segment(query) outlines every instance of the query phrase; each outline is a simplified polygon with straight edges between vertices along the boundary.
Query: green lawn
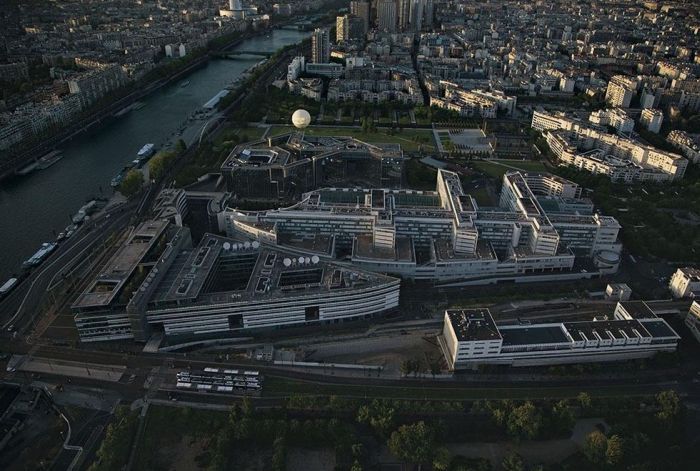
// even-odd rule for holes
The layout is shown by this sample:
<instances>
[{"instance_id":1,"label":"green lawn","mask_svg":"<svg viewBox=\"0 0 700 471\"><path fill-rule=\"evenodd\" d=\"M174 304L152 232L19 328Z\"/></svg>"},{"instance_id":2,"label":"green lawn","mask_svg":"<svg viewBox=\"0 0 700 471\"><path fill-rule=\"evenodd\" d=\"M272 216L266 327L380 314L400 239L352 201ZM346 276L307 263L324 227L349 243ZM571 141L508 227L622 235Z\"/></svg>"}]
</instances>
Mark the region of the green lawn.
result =
<instances>
[{"instance_id":1,"label":"green lawn","mask_svg":"<svg viewBox=\"0 0 700 471\"><path fill-rule=\"evenodd\" d=\"M475 161L471 163L472 166L486 174L497 179L501 179L506 172L510 170L519 169L524 171L539 172L548 172L548 170L543 163L535 161L510 161L512 160L502 161L492 160L490 161Z\"/></svg>"},{"instance_id":2,"label":"green lawn","mask_svg":"<svg viewBox=\"0 0 700 471\"><path fill-rule=\"evenodd\" d=\"M214 141L215 146L221 145L225 142L233 140L233 136L237 136L242 142L256 140L260 139L267 128L251 127L241 128L233 126L235 127L226 128L218 135Z\"/></svg>"},{"instance_id":3,"label":"green lawn","mask_svg":"<svg viewBox=\"0 0 700 471\"><path fill-rule=\"evenodd\" d=\"M424 149L429 150L434 150L431 130L413 129L406 129L393 135L389 135L386 130L380 129L375 132L364 133L360 127L314 127L312 126L306 129L305 133L310 136L350 136L369 143L399 143L404 151L417 151L419 147L419 143L413 140L414 137L429 139L428 143L424 144ZM274 136L292 131L294 128L286 126L274 126L271 130L269 135Z\"/></svg>"}]
</instances>

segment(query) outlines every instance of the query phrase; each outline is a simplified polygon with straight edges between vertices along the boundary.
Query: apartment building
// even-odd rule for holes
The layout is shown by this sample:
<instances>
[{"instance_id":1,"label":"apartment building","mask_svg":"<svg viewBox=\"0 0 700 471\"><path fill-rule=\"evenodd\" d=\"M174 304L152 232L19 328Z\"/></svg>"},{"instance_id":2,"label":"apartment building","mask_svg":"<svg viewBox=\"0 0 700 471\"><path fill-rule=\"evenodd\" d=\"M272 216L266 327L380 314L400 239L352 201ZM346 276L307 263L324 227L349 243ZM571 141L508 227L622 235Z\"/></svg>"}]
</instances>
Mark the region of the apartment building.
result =
<instances>
[{"instance_id":1,"label":"apartment building","mask_svg":"<svg viewBox=\"0 0 700 471\"><path fill-rule=\"evenodd\" d=\"M330 48L329 33L327 29L318 28L312 33L311 58L311 63L328 63L330 60Z\"/></svg>"},{"instance_id":2,"label":"apartment building","mask_svg":"<svg viewBox=\"0 0 700 471\"><path fill-rule=\"evenodd\" d=\"M691 298L700 297L700 269L692 267L683 267L677 269L671 277L669 281L669 288L674 298Z\"/></svg>"},{"instance_id":3,"label":"apartment building","mask_svg":"<svg viewBox=\"0 0 700 471\"><path fill-rule=\"evenodd\" d=\"M677 154L657 149L651 146L625 137L613 135L584 124L579 120L569 118L561 114L551 114L541 111L537 111L533 114L532 127L543 132L551 151L558 158L561 165L570 165L590 172L608 176L611 180L623 182L646 181L671 181L681 179L685 173L689 161Z\"/></svg>"},{"instance_id":4,"label":"apartment building","mask_svg":"<svg viewBox=\"0 0 700 471\"><path fill-rule=\"evenodd\" d=\"M692 137L684 131L678 130L673 130L667 135L666 140L678 149L686 158L694 163L700 163L700 141Z\"/></svg>"},{"instance_id":5,"label":"apartment building","mask_svg":"<svg viewBox=\"0 0 700 471\"><path fill-rule=\"evenodd\" d=\"M613 76L608 84L605 97L605 101L612 107L629 108L633 97L636 94L637 84L636 80L626 76L620 75Z\"/></svg>"},{"instance_id":6,"label":"apartment building","mask_svg":"<svg viewBox=\"0 0 700 471\"><path fill-rule=\"evenodd\" d=\"M457 112L460 116L467 117L478 117L490 119L495 119L499 110L503 110L505 114L511 114L515 108L516 104L516 97L506 95L502 92L498 92L479 90L465 90L460 87L448 85L445 89L444 97L430 95L430 105Z\"/></svg>"},{"instance_id":7,"label":"apartment building","mask_svg":"<svg viewBox=\"0 0 700 471\"><path fill-rule=\"evenodd\" d=\"M645 127L649 131L657 134L660 132L663 121L664 116L662 111L657 109L647 108L642 110L640 117L640 124Z\"/></svg>"}]
</instances>

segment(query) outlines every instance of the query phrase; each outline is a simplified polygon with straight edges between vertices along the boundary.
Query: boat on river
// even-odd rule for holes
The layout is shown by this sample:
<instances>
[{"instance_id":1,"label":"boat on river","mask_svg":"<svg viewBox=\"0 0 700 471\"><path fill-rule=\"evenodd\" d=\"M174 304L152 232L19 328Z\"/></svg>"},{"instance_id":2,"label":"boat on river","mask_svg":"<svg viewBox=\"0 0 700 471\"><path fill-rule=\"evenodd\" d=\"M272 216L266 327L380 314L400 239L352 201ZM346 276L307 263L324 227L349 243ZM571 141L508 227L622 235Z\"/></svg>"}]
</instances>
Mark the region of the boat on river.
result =
<instances>
[{"instance_id":1,"label":"boat on river","mask_svg":"<svg viewBox=\"0 0 700 471\"><path fill-rule=\"evenodd\" d=\"M42 170L50 167L56 163L63 158L63 153L59 150L55 150L40 158L37 162L37 169Z\"/></svg>"}]
</instances>

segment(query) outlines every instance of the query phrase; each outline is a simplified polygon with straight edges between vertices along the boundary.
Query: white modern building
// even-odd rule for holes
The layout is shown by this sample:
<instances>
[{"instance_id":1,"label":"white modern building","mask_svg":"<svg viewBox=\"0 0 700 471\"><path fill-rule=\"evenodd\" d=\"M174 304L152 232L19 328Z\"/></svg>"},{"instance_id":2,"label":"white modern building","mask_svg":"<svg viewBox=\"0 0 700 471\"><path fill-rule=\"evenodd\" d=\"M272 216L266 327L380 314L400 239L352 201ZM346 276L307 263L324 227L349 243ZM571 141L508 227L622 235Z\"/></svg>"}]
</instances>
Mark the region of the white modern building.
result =
<instances>
[{"instance_id":1,"label":"white modern building","mask_svg":"<svg viewBox=\"0 0 700 471\"><path fill-rule=\"evenodd\" d=\"M474 369L481 365L535 366L575 363L616 361L651 357L660 352L672 352L676 350L680 337L664 320L659 318L642 302L618 303L613 320L602 320L567 322L556 322L520 325L497 325L487 308L447 310L445 314L442 335L438 338L450 370Z\"/></svg>"},{"instance_id":2,"label":"white modern building","mask_svg":"<svg viewBox=\"0 0 700 471\"><path fill-rule=\"evenodd\" d=\"M152 333L163 333L166 337L188 340L220 338L245 330L309 324L336 323L350 319L368 318L398 307L400 281L395 278L323 261L317 256L302 256L264 247L257 241L234 239L205 234L199 244L193 249L187 228L172 228L166 221L152 221L141 225L104 268L102 272L72 306L81 342L89 342L126 339L147 340ZM175 236L166 235L174 229Z\"/></svg>"},{"instance_id":3,"label":"white modern building","mask_svg":"<svg viewBox=\"0 0 700 471\"><path fill-rule=\"evenodd\" d=\"M596 276L617 271L621 248L617 238L620 226L614 218L593 213L591 201L580 199L580 189L576 184L554 176L511 172L504 174L500 203L497 207L479 207L471 196L463 191L458 175L450 171L438 170L436 191L419 191L382 188L374 189L326 188L305 193L298 204L276 210L249 212L231 209L221 214L222 230L232 236L242 233L272 242L286 249L311 250L324 257L348 257L354 266L374 272L394 274L409 278L442 281L468 280L474 284L494 283L500 280L537 281ZM580 260L587 268L574 269L575 260Z\"/></svg>"},{"instance_id":4,"label":"white modern building","mask_svg":"<svg viewBox=\"0 0 700 471\"><path fill-rule=\"evenodd\" d=\"M669 281L669 288L671 291L674 298L692 298L700 297L700 269L692 267L683 267L677 269L671 277Z\"/></svg>"}]
</instances>

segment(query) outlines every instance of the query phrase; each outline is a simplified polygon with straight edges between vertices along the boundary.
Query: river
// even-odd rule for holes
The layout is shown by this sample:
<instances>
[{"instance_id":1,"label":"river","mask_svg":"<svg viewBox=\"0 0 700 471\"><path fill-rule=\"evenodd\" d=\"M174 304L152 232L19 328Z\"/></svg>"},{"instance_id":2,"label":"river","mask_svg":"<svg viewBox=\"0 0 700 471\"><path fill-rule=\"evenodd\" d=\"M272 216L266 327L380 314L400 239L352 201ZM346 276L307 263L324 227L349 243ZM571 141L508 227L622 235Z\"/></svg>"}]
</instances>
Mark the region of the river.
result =
<instances>
[{"instance_id":1,"label":"river","mask_svg":"<svg viewBox=\"0 0 700 471\"><path fill-rule=\"evenodd\" d=\"M140 101L146 105L139 110L134 110L105 127L77 138L62 149L65 158L47 169L35 172L25 177L7 180L0 185L0 284L13 273L18 271L22 262L34 253L42 242L50 241L70 223L70 218L86 201L95 196L111 196L110 179L134 159L136 153L143 144L151 142L159 145L165 142L172 133L180 128L191 113L199 108L218 92L261 59L252 58L243 60L210 60L206 67L197 70L188 76L189 86L181 87L179 82L163 88ZM269 34L244 41L236 49L273 52L285 46L299 42L311 33L286 30L275 30Z\"/></svg>"}]
</instances>

